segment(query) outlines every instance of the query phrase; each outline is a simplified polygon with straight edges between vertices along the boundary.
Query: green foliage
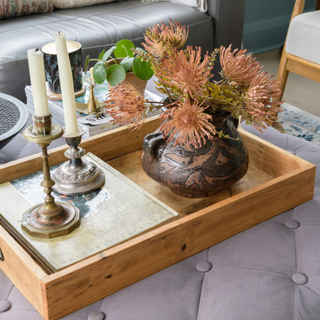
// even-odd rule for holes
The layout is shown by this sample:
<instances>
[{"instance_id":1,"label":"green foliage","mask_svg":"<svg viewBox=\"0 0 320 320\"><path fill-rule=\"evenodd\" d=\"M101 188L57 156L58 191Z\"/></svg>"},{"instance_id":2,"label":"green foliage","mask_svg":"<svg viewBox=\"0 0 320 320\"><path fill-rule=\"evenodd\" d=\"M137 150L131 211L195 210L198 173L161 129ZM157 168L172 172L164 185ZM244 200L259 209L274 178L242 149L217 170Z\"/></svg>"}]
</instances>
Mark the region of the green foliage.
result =
<instances>
[{"instance_id":1,"label":"green foliage","mask_svg":"<svg viewBox=\"0 0 320 320\"><path fill-rule=\"evenodd\" d=\"M97 84L102 84L106 78L107 74L107 70L105 64L102 62L100 61L96 63L93 70L93 76Z\"/></svg>"},{"instance_id":2,"label":"green foliage","mask_svg":"<svg viewBox=\"0 0 320 320\"><path fill-rule=\"evenodd\" d=\"M114 64L108 68L107 75L107 81L113 86L117 85L119 83L125 79L126 75L125 69L120 65L116 64Z\"/></svg>"},{"instance_id":3,"label":"green foliage","mask_svg":"<svg viewBox=\"0 0 320 320\"><path fill-rule=\"evenodd\" d=\"M104 49L102 52L103 54L101 60L103 61L101 62L106 62L114 51L115 51L116 47L115 46L111 47L109 50L108 49L106 53ZM101 53L99 56L99 60L101 55Z\"/></svg>"},{"instance_id":4,"label":"green foliage","mask_svg":"<svg viewBox=\"0 0 320 320\"><path fill-rule=\"evenodd\" d=\"M99 54L98 59L91 59L87 55L84 65L84 72L88 71L90 62L95 61L96 63L93 69L93 77L96 83L100 84L107 79L110 84L114 86L125 80L126 74L128 72L133 72L140 80L149 80L153 75L153 71L149 63L141 59L137 56L135 56L135 49L139 52L144 50L140 48L136 49L134 43L128 40L124 39L117 42L117 44L106 51L104 50Z\"/></svg>"},{"instance_id":5,"label":"green foliage","mask_svg":"<svg viewBox=\"0 0 320 320\"><path fill-rule=\"evenodd\" d=\"M103 50L100 54L98 58L99 60L103 60L102 59L105 53L105 50Z\"/></svg>"},{"instance_id":6,"label":"green foliage","mask_svg":"<svg viewBox=\"0 0 320 320\"><path fill-rule=\"evenodd\" d=\"M133 57L133 50L135 49L135 45L131 41L124 39L117 42L115 51L114 52L115 57L118 58L123 58L128 56L129 57Z\"/></svg>"},{"instance_id":7,"label":"green foliage","mask_svg":"<svg viewBox=\"0 0 320 320\"><path fill-rule=\"evenodd\" d=\"M89 56L87 56L85 60L84 67L84 71L87 72L90 60Z\"/></svg>"},{"instance_id":8,"label":"green foliage","mask_svg":"<svg viewBox=\"0 0 320 320\"><path fill-rule=\"evenodd\" d=\"M121 61L120 65L121 63L121 65L125 70L127 72L131 69L133 64L134 58L132 57L126 57Z\"/></svg>"},{"instance_id":9,"label":"green foliage","mask_svg":"<svg viewBox=\"0 0 320 320\"><path fill-rule=\"evenodd\" d=\"M133 63L132 65L133 71L137 77L143 80L149 80L153 75L153 71L149 62L143 61L136 57L134 57Z\"/></svg>"}]
</instances>

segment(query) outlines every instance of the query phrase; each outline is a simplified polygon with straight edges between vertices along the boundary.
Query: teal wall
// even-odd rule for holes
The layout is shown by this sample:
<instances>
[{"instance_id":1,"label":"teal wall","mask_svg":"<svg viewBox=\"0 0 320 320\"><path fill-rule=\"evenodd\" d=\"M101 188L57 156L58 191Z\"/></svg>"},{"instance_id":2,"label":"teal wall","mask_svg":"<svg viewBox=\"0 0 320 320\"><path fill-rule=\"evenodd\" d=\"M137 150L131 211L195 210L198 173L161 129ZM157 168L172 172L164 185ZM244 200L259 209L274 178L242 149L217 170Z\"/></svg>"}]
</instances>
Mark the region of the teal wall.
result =
<instances>
[{"instance_id":1,"label":"teal wall","mask_svg":"<svg viewBox=\"0 0 320 320\"><path fill-rule=\"evenodd\" d=\"M243 47L254 54L271 50L281 47L284 43L293 8L295 0L246 0L245 19L243 37ZM315 7L316 0L306 0L305 4L304 11L312 11Z\"/></svg>"}]
</instances>

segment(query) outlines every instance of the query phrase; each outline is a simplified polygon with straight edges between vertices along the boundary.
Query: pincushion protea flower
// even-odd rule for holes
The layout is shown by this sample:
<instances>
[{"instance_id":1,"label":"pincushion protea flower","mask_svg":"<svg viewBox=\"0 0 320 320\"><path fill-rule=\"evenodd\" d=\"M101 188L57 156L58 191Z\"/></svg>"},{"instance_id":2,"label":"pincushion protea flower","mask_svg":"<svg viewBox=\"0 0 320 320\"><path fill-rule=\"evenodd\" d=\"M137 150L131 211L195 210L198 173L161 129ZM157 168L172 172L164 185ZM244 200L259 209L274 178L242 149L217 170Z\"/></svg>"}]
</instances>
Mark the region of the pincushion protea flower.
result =
<instances>
[{"instance_id":1,"label":"pincushion protea flower","mask_svg":"<svg viewBox=\"0 0 320 320\"><path fill-rule=\"evenodd\" d=\"M155 25L147 30L144 38L146 43L143 43L144 49L158 59L162 58L166 50L172 48L181 49L185 45L188 35L189 30L186 30L185 26L181 26L176 20L175 25L169 17L169 22L170 26L166 26L162 21L160 25Z\"/></svg>"},{"instance_id":2,"label":"pincushion protea flower","mask_svg":"<svg viewBox=\"0 0 320 320\"><path fill-rule=\"evenodd\" d=\"M252 81L246 93L246 110L250 115L254 121L253 120L253 125L257 130L261 131L261 128L265 129L266 127L271 125L277 120L276 113L280 110L278 106L283 103L274 99L281 96L281 91L275 81L271 79L273 77L265 72L262 72L255 77Z\"/></svg>"},{"instance_id":3,"label":"pincushion protea flower","mask_svg":"<svg viewBox=\"0 0 320 320\"><path fill-rule=\"evenodd\" d=\"M220 62L222 70L222 77L229 80L233 81L239 84L249 85L252 81L259 73L263 67L250 55L246 55L247 50L241 50L235 49L232 53L231 49L231 45L226 49L225 47L221 47L220 54Z\"/></svg>"},{"instance_id":4,"label":"pincushion protea flower","mask_svg":"<svg viewBox=\"0 0 320 320\"><path fill-rule=\"evenodd\" d=\"M212 139L216 132L215 128L209 121L212 117L203 111L206 109L196 102L191 103L188 99L186 102L176 102L174 107L162 113L161 117L162 125L160 129L164 136L169 136L168 142L175 140L174 145L181 144L185 145L188 149L192 145L196 147L201 147L203 142L205 142L205 137Z\"/></svg>"},{"instance_id":5,"label":"pincushion protea flower","mask_svg":"<svg viewBox=\"0 0 320 320\"><path fill-rule=\"evenodd\" d=\"M170 87L173 86L177 88L181 91L182 95L189 96L194 99L203 96L207 90L205 85L212 76L210 72L212 68L209 64L209 58L206 54L201 62L201 48L196 48L188 47L186 52L182 51L177 52L175 55L168 55L161 65L161 67L156 70L155 74L163 84Z\"/></svg>"},{"instance_id":6,"label":"pincushion protea flower","mask_svg":"<svg viewBox=\"0 0 320 320\"><path fill-rule=\"evenodd\" d=\"M155 25L146 32L144 46L147 52L136 51L137 55L151 64L155 75L158 79L157 88L160 92L168 94L170 102L166 104L166 109L160 117L162 121L160 131L171 141L176 145L181 144L188 148L192 147L197 148L204 144L207 138L211 140L216 133L221 137L229 138L228 134L218 131L210 121L213 115L219 111L228 111L235 118L243 117L247 124L251 124L259 130L268 126L272 126L283 132L281 125L277 120L277 114L281 109L282 102L276 100L281 95L277 84L271 76L262 71L262 66L247 51L222 47L220 49L220 59L222 80L210 82L212 66L215 60L217 49L210 55L206 53L202 59L201 54L201 48L188 47L184 51L180 48L185 44L188 32L177 22L173 23L170 19L168 27L163 23L159 25ZM114 88L110 89L110 99L107 103L107 111L113 116L116 123L123 124L130 124L135 128L140 128L151 105L156 104L155 108L160 108L163 104L144 100L137 91L127 84L123 83Z\"/></svg>"},{"instance_id":7,"label":"pincushion protea flower","mask_svg":"<svg viewBox=\"0 0 320 320\"><path fill-rule=\"evenodd\" d=\"M105 102L105 106L106 112L110 114L113 118L113 122L122 125L131 125L132 130L139 129L142 125L146 115L148 108L145 103L144 97L130 84L124 81L121 85L114 86L109 89L110 98Z\"/></svg>"}]
</instances>

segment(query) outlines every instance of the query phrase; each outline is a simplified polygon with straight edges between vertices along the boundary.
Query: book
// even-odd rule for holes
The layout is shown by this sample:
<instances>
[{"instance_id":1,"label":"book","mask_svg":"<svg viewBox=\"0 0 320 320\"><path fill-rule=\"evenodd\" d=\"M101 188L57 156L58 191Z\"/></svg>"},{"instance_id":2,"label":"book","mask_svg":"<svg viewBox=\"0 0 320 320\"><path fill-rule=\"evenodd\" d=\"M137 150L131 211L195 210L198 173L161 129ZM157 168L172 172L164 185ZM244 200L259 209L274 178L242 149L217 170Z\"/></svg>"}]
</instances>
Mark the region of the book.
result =
<instances>
[{"instance_id":1,"label":"book","mask_svg":"<svg viewBox=\"0 0 320 320\"><path fill-rule=\"evenodd\" d=\"M65 201L73 203L80 210L81 218L80 226L68 235L48 239L32 237L21 229L21 220L24 213L31 207L44 201L45 195L40 184L43 179L42 171L0 185L0 223L48 274L53 273L132 238L178 218L178 213L160 201L126 177L92 154L88 152L83 158L93 162L105 173L105 182L104 186L89 194L74 196L66 196L53 192L56 201ZM52 175L58 166L50 168Z\"/></svg>"},{"instance_id":2,"label":"book","mask_svg":"<svg viewBox=\"0 0 320 320\"><path fill-rule=\"evenodd\" d=\"M90 115L83 113L79 113L77 110L78 123L86 127L87 131L83 136L84 138L98 134L107 131L116 127L116 125L108 125L113 118L105 112L101 114L98 118L94 115ZM52 114L53 118L53 122L63 127L65 126L64 119L63 109L63 105L61 100L52 100L48 99L49 110ZM108 85L106 81L101 84L96 84L94 87L94 94L95 98L102 102L106 100L108 92ZM87 103L89 99L89 95L90 91L89 86L91 83L90 77L87 75L83 75L83 82L85 89L85 93L79 97L75 97L75 101L81 103ZM26 86L25 91L27 99L27 107L30 114L34 113L32 90L32 86ZM155 101L161 101L161 97L145 89L145 97L150 100ZM153 116L160 113L161 111L155 110L149 113L147 117Z\"/></svg>"}]
</instances>

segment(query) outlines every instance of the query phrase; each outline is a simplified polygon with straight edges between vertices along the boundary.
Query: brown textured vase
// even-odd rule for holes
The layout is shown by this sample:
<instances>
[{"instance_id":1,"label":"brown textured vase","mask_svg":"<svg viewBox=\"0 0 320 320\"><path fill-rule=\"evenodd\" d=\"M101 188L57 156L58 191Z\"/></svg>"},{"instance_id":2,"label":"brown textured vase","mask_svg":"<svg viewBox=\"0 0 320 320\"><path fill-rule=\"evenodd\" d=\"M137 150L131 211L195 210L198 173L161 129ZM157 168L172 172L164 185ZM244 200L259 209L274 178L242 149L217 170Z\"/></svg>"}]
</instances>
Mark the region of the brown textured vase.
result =
<instances>
[{"instance_id":1,"label":"brown textured vase","mask_svg":"<svg viewBox=\"0 0 320 320\"><path fill-rule=\"evenodd\" d=\"M189 150L180 145L174 146L174 142L169 142L163 137L161 132L157 131L146 136L143 143L142 166L147 175L161 184L166 186L173 192L182 196L191 198L206 197L214 194L219 191L236 183L245 175L248 169L248 155L247 150L240 135L234 125L229 113L224 112L214 116L212 122L220 132L220 130L234 139L220 138L216 135L213 140L207 139L205 144L200 148Z\"/></svg>"}]
</instances>

